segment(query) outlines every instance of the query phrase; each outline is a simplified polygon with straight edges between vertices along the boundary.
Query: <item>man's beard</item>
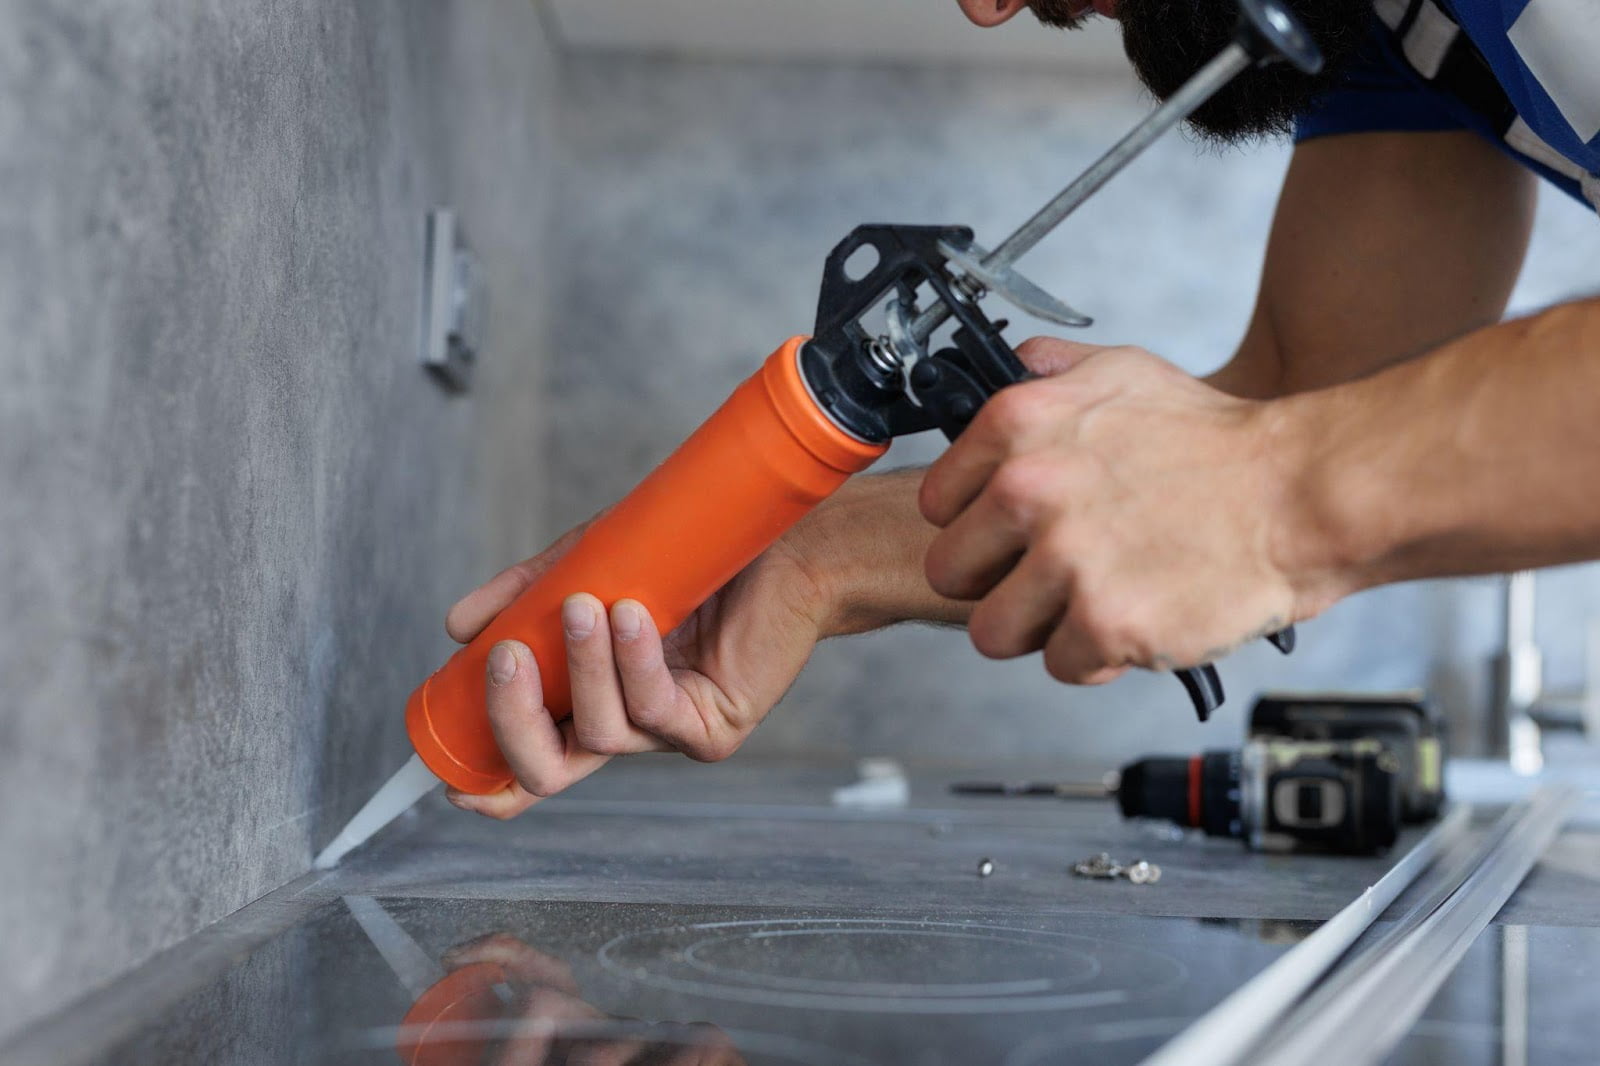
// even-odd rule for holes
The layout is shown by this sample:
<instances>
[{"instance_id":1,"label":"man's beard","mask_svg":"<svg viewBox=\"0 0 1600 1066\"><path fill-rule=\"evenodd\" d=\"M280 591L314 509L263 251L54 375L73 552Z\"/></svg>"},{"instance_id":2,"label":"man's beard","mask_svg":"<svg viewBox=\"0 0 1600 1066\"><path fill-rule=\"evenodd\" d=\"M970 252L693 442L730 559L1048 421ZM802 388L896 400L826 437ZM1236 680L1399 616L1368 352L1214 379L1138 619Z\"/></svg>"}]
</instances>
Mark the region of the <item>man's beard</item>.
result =
<instances>
[{"instance_id":1,"label":"man's beard","mask_svg":"<svg viewBox=\"0 0 1600 1066\"><path fill-rule=\"evenodd\" d=\"M1319 75L1306 75L1285 61L1245 70L1192 114L1190 124L1208 138L1227 144L1288 132L1317 95L1331 87L1366 38L1372 14L1371 0L1285 0L1324 54L1325 64ZM1123 32L1125 50L1139 78L1158 99L1166 99L1233 39L1239 16L1233 0L1120 0L1116 13ZM1076 29L1088 16L1070 16L1071 0L1029 0L1035 15L1047 25Z\"/></svg>"}]
</instances>

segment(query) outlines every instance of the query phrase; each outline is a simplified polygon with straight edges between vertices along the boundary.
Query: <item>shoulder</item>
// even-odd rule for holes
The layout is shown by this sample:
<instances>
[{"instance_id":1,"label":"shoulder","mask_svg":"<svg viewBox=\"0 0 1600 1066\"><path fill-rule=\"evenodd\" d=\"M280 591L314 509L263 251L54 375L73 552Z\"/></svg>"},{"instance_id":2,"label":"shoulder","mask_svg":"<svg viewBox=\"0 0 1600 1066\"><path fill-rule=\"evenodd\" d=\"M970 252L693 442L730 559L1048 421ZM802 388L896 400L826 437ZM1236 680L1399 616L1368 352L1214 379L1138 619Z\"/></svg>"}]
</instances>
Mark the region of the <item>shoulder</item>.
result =
<instances>
[{"instance_id":1,"label":"shoulder","mask_svg":"<svg viewBox=\"0 0 1600 1066\"><path fill-rule=\"evenodd\" d=\"M1375 11L1368 21L1366 36L1352 60L1340 71L1330 85L1296 121L1296 141L1305 141L1335 134L1365 132L1422 132L1473 128L1448 94L1419 77L1400 54L1388 28Z\"/></svg>"}]
</instances>

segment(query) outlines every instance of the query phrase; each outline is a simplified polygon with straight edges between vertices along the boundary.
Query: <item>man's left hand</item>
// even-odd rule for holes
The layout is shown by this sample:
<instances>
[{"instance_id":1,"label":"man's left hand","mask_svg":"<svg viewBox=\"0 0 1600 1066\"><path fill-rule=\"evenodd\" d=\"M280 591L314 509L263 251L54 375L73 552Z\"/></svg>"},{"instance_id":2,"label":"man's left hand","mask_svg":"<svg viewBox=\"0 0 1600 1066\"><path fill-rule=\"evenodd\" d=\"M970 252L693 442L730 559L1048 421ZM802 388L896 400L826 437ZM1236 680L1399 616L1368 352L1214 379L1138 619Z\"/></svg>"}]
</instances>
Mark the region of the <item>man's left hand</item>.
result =
<instances>
[{"instance_id":1,"label":"man's left hand","mask_svg":"<svg viewBox=\"0 0 1600 1066\"><path fill-rule=\"evenodd\" d=\"M1004 389L989 400L964 434L926 473L919 500L923 515L942 530L926 555L926 574L935 592L976 603L967 628L977 650L992 658L1011 658L1042 649L1049 674L1064 682L1099 685L1134 667L1168 670L1217 660L1244 643L1282 628L1320 609L1298 593L1288 569L1295 552L1291 492L1295 456L1282 454L1272 405L1225 395L1144 350L1037 338L1020 346L1017 353L1041 378Z\"/></svg>"}]
</instances>

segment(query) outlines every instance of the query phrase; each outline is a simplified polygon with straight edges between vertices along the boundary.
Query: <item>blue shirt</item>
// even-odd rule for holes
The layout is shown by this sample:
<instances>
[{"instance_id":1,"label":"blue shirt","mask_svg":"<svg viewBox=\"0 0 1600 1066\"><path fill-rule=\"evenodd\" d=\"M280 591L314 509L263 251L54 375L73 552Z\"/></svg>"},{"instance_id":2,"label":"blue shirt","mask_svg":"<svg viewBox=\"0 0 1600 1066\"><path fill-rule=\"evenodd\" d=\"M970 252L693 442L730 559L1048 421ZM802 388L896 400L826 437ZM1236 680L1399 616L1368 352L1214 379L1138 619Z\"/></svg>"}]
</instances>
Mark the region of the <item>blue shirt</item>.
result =
<instances>
[{"instance_id":1,"label":"blue shirt","mask_svg":"<svg viewBox=\"0 0 1600 1066\"><path fill-rule=\"evenodd\" d=\"M1378 131L1430 131L1468 129L1479 132L1514 157L1577 198L1600 206L1600 0L1439 0L1487 61L1521 120L1509 134L1448 91L1423 79L1401 53L1395 35L1374 13L1369 40L1351 69L1297 121L1296 141L1343 133ZM1529 139L1517 128L1537 134Z\"/></svg>"}]
</instances>

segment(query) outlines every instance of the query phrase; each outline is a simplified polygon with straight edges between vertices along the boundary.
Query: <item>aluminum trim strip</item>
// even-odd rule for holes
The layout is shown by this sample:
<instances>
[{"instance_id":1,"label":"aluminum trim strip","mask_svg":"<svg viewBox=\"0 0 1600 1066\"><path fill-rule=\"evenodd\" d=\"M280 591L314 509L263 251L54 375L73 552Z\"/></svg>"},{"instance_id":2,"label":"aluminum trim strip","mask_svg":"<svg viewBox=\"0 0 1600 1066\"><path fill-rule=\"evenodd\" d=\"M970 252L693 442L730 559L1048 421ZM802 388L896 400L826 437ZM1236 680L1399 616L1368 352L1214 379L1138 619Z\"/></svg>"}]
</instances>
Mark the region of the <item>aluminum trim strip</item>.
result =
<instances>
[{"instance_id":1,"label":"aluminum trim strip","mask_svg":"<svg viewBox=\"0 0 1600 1066\"><path fill-rule=\"evenodd\" d=\"M1467 831L1472 809L1458 805L1378 881L1305 940L1297 945L1146 1059L1143 1066L1224 1066L1238 1062L1272 1033L1282 1017L1322 978L1395 899Z\"/></svg>"}]
</instances>

